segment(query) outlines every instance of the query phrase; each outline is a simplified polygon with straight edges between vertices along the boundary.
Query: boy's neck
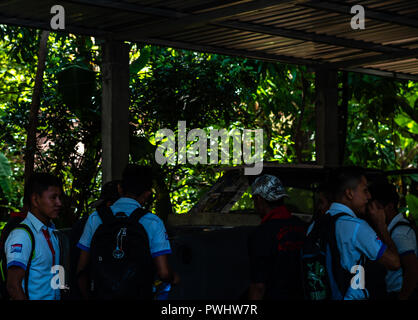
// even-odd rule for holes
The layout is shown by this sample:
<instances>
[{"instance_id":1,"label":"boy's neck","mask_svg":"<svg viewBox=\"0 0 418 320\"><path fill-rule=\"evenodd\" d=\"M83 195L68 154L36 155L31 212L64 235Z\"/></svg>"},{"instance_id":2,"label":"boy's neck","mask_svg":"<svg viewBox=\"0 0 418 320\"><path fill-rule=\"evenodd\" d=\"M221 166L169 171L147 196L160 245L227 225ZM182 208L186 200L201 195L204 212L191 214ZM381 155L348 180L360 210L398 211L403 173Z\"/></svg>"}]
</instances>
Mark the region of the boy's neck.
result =
<instances>
[{"instance_id":1,"label":"boy's neck","mask_svg":"<svg viewBox=\"0 0 418 320\"><path fill-rule=\"evenodd\" d=\"M48 227L50 224L51 219L50 218L43 215L37 210L34 210L30 212L40 221L46 226Z\"/></svg>"}]
</instances>

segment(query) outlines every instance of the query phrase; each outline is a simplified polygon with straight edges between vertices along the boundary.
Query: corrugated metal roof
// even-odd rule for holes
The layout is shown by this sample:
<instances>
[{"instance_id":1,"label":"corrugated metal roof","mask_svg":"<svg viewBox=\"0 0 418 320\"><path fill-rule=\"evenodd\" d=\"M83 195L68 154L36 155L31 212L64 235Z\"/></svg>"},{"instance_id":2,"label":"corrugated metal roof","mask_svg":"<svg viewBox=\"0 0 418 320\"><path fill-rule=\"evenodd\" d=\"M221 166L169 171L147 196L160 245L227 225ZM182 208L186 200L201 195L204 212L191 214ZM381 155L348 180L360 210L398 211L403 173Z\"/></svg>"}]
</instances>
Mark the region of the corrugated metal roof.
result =
<instances>
[{"instance_id":1,"label":"corrugated metal roof","mask_svg":"<svg viewBox=\"0 0 418 320\"><path fill-rule=\"evenodd\" d=\"M0 23L14 24L50 30L50 9L53 5L60 4L65 8L66 18L66 32L85 34L119 40L135 41L207 52L244 56L266 60L333 68L417 80L418 74L418 1L404 0L375 0L361 1L355 0L335 1L297 0L176 0L169 1L151 0L73 0L57 1L5 0L0 3ZM358 3L365 8L365 30L353 30L350 25L351 17L350 8Z\"/></svg>"}]
</instances>

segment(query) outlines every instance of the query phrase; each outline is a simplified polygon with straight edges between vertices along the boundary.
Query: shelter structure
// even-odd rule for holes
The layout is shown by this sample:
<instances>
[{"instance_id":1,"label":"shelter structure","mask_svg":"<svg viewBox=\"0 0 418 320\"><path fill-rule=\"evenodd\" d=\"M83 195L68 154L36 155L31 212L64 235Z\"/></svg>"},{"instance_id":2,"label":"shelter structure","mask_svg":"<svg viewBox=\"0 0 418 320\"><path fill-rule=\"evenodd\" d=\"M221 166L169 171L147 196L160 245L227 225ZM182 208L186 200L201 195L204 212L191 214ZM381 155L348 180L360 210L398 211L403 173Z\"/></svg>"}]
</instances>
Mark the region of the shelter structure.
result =
<instances>
[{"instance_id":1,"label":"shelter structure","mask_svg":"<svg viewBox=\"0 0 418 320\"><path fill-rule=\"evenodd\" d=\"M128 162L129 146L128 115L129 99L129 53L125 41L131 41L229 55L234 55L269 61L306 65L317 73L316 86L318 91L316 144L318 165L336 165L342 160L340 139L345 129L345 112L338 107L337 71L350 71L400 79L418 80L418 2L407 0L343 0L339 1L297 0L132 0L44 0L40 1L22 0L5 0L0 3L0 23L56 31L51 29L51 7L58 4L65 8L65 29L57 31L94 36L101 41L103 49L103 97L102 105L103 177L105 181L119 178L121 169ZM361 12L356 10L359 4L364 10L364 29L353 29L351 22Z\"/></svg>"}]
</instances>

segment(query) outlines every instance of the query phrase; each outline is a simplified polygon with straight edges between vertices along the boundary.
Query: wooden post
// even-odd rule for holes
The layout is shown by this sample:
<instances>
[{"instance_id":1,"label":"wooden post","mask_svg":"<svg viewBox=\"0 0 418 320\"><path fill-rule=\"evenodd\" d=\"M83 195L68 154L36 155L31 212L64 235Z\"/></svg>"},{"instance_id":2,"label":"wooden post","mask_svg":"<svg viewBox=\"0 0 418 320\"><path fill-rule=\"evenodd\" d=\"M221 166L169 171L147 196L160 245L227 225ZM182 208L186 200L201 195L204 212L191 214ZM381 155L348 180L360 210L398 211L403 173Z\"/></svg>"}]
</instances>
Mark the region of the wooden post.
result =
<instances>
[{"instance_id":1,"label":"wooden post","mask_svg":"<svg viewBox=\"0 0 418 320\"><path fill-rule=\"evenodd\" d=\"M317 92L316 107L316 158L317 164L327 166L338 166L340 159L339 130L338 93L337 70L322 69L316 69L316 75L315 84Z\"/></svg>"},{"instance_id":2,"label":"wooden post","mask_svg":"<svg viewBox=\"0 0 418 320\"><path fill-rule=\"evenodd\" d=\"M102 46L103 59L102 68L103 83L102 90L102 171L103 175L102 179L103 183L120 178L123 170L128 162L129 158L129 59L129 46L122 42L110 41L106 40Z\"/></svg>"}]
</instances>

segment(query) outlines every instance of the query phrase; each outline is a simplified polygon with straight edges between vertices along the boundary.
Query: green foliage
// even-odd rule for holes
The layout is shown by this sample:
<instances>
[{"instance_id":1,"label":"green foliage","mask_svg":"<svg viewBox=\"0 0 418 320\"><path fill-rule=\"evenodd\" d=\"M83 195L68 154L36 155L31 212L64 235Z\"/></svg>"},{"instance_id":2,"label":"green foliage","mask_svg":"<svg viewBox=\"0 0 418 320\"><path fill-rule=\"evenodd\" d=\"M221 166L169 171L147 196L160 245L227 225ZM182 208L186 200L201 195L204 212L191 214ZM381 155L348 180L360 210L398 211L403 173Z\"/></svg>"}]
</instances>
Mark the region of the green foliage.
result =
<instances>
[{"instance_id":1,"label":"green foliage","mask_svg":"<svg viewBox=\"0 0 418 320\"><path fill-rule=\"evenodd\" d=\"M418 160L418 148L416 131L418 127L414 106L417 100L418 86L410 82L398 82L392 79L381 78L364 75L349 74L349 83L352 87L352 98L349 103L347 150L346 164L352 164L389 170L412 167L416 167Z\"/></svg>"},{"instance_id":2,"label":"green foliage","mask_svg":"<svg viewBox=\"0 0 418 320\"><path fill-rule=\"evenodd\" d=\"M406 200L406 201L409 213L408 216L409 217L413 219L418 223L418 196L416 196L412 194L409 194L405 196Z\"/></svg>"},{"instance_id":3,"label":"green foliage","mask_svg":"<svg viewBox=\"0 0 418 320\"><path fill-rule=\"evenodd\" d=\"M100 182L99 167L101 151L100 138L100 112L100 95L99 76L93 72L99 62L97 47L88 37L75 37L71 35L51 34L48 41L48 51L41 104L38 119L38 144L35 156L35 170L52 172L64 180L64 189L68 196L65 212L60 223L69 226L76 216L87 210L88 203L97 197ZM0 26L4 36L0 42L0 56L3 62L4 70L16 70L15 78L10 77L10 72L0 73L0 92L14 92L0 102L0 126L5 128L0 134L0 151L5 153L13 168L11 179L15 196L12 199L11 207L16 210L22 206L25 139L33 82L35 74L39 32L22 28ZM8 51L16 53L9 55Z\"/></svg>"},{"instance_id":4,"label":"green foliage","mask_svg":"<svg viewBox=\"0 0 418 320\"><path fill-rule=\"evenodd\" d=\"M57 73L58 86L58 90L62 97L64 103L71 108L75 115L83 122L93 121L99 117L100 113L94 107L91 100L96 86L96 77L95 72L83 66L75 64L70 64Z\"/></svg>"},{"instance_id":5,"label":"green foliage","mask_svg":"<svg viewBox=\"0 0 418 320\"><path fill-rule=\"evenodd\" d=\"M242 58L192 52L152 46L139 49L142 55L145 49L150 50L151 54L147 65L131 79L131 122L134 126L133 135L149 141L154 147L150 147L147 143L131 142L131 156L136 162L151 163L155 152L155 133L160 129L167 128L178 134L178 121L185 119L188 131L194 128L204 128L208 134L209 129L225 129L229 132L233 129L251 129L262 128L264 132L264 161L290 162L295 161L308 162L313 160L315 122L313 120L314 112L314 88L308 84L313 80L313 75L304 69L282 64L276 64ZM172 166L163 166L161 173L168 187L174 210L177 214L187 212L209 186L213 184L220 173L213 174L213 166L197 166L186 164ZM208 152L217 152L208 146ZM134 56L138 49L133 45ZM189 142L188 147L193 143Z\"/></svg>"},{"instance_id":6,"label":"green foliage","mask_svg":"<svg viewBox=\"0 0 418 320\"><path fill-rule=\"evenodd\" d=\"M11 170L10 165L8 160L4 154L0 152L0 187L4 194L8 197L10 197L11 193L11 181L10 183Z\"/></svg>"},{"instance_id":7,"label":"green foliage","mask_svg":"<svg viewBox=\"0 0 418 320\"><path fill-rule=\"evenodd\" d=\"M155 162L155 133L160 129L167 128L178 134L177 122L185 119L188 130L193 128L238 130L262 128L264 136L264 161L276 161L280 163L312 163L315 159L315 74L305 67L168 48L131 43L130 55L130 137L130 161L151 165L156 173L155 185L159 195L153 211L164 216L172 209L174 213L186 213L220 176L221 162L217 166L184 164L158 166ZM67 197L66 214L70 219L90 210L87 205L98 196L101 182L101 104L101 57L98 45L90 37L51 33L48 43L48 52L38 127L38 147L35 157L36 169L55 173L63 179ZM344 163L388 170L418 166L418 87L416 83L349 73L348 128ZM0 208L4 217L6 211L18 209L22 205L25 140L38 51L39 31L23 28L0 25L0 125L2 129L0 133ZM411 213L415 210L416 188L405 188L418 182L412 177L394 180L398 185ZM234 209L252 207L251 197L248 190ZM218 152L209 146L208 152Z\"/></svg>"}]
</instances>

